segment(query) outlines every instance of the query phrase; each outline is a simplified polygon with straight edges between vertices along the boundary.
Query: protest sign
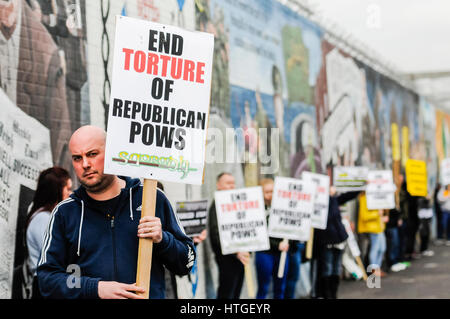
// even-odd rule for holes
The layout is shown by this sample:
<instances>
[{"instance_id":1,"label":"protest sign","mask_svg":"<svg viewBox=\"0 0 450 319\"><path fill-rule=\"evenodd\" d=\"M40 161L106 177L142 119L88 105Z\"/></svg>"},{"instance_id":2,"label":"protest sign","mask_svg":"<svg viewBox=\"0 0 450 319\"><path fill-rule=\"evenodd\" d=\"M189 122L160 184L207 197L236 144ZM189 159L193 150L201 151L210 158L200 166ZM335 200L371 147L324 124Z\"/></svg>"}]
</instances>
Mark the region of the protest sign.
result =
<instances>
[{"instance_id":1,"label":"protest sign","mask_svg":"<svg viewBox=\"0 0 450 319\"><path fill-rule=\"evenodd\" d=\"M9 99L2 89L0 89L0 102L2 106L2 114L0 118L0 299L8 299L12 297L13 274L14 267L19 265L23 262L25 257L23 249L26 238L25 234L26 222L29 206L32 201L37 184L37 180L41 171L53 166L50 138L50 132L44 125L21 110Z\"/></svg>"},{"instance_id":2,"label":"protest sign","mask_svg":"<svg viewBox=\"0 0 450 319\"><path fill-rule=\"evenodd\" d=\"M187 236L191 237L198 236L206 228L207 218L207 208L208 200L201 200L199 201L194 201L176 202L176 212L181 224L182 225Z\"/></svg>"},{"instance_id":3,"label":"protest sign","mask_svg":"<svg viewBox=\"0 0 450 319\"><path fill-rule=\"evenodd\" d=\"M418 160L408 159L406 162L406 166L405 170L406 172L406 176L407 190L411 196L427 196L427 177L426 162Z\"/></svg>"},{"instance_id":4,"label":"protest sign","mask_svg":"<svg viewBox=\"0 0 450 319\"><path fill-rule=\"evenodd\" d=\"M441 175L441 181L442 185L450 185L450 158L446 158L441 161L440 171Z\"/></svg>"},{"instance_id":5,"label":"protest sign","mask_svg":"<svg viewBox=\"0 0 450 319\"><path fill-rule=\"evenodd\" d=\"M366 184L368 171L369 171L367 167L348 167L338 166L333 168L333 184L338 192L359 191L365 190L365 186Z\"/></svg>"},{"instance_id":6,"label":"protest sign","mask_svg":"<svg viewBox=\"0 0 450 319\"><path fill-rule=\"evenodd\" d=\"M316 184L316 189L314 203L314 212L311 219L311 224L313 228L320 229L326 229L327 223L329 200L329 196L330 178L326 175L313 173L304 171L302 174L302 180L309 184Z\"/></svg>"},{"instance_id":7,"label":"protest sign","mask_svg":"<svg viewBox=\"0 0 450 319\"><path fill-rule=\"evenodd\" d=\"M345 228L348 235L347 243L349 247L351 253L356 260L362 272L364 280L367 280L367 275L363 264L361 258L361 253L357 242L352 230L349 222L346 218L342 218L342 222Z\"/></svg>"},{"instance_id":8,"label":"protest sign","mask_svg":"<svg viewBox=\"0 0 450 319\"><path fill-rule=\"evenodd\" d=\"M166 181L201 185L203 180L210 95L214 38L212 34L189 31L176 27L117 15L111 95L108 120L107 139L105 154L105 173Z\"/></svg>"},{"instance_id":9,"label":"protest sign","mask_svg":"<svg viewBox=\"0 0 450 319\"><path fill-rule=\"evenodd\" d=\"M378 170L374 171L369 171L368 175L368 179L366 189L367 203L367 207L369 210L382 209L393 209L395 206L395 195L396 187L393 181L392 171L388 170Z\"/></svg>"},{"instance_id":10,"label":"protest sign","mask_svg":"<svg viewBox=\"0 0 450 319\"><path fill-rule=\"evenodd\" d=\"M214 36L208 33L187 31L177 27L116 15L116 26L111 94L109 108L104 173L144 178L143 200L141 216L154 216L156 199L156 180L201 185L203 181L205 161L206 133L208 123ZM145 289L144 297L148 297L150 288L151 261L153 242L142 237L139 241L137 275L136 283Z\"/></svg>"},{"instance_id":11,"label":"protest sign","mask_svg":"<svg viewBox=\"0 0 450 319\"><path fill-rule=\"evenodd\" d=\"M219 234L222 254L229 254L239 252L261 251L269 249L270 247L267 231L267 227L263 196L262 187L254 187L215 192L215 201Z\"/></svg>"},{"instance_id":12,"label":"protest sign","mask_svg":"<svg viewBox=\"0 0 450 319\"><path fill-rule=\"evenodd\" d=\"M347 243L351 252L354 257L357 257L361 255L360 250L354 235L351 229L350 223L349 222L346 218L342 218L342 223L344 226L348 235Z\"/></svg>"},{"instance_id":13,"label":"protest sign","mask_svg":"<svg viewBox=\"0 0 450 319\"><path fill-rule=\"evenodd\" d=\"M276 177L275 182L269 219L269 236L277 238L290 239L302 241L306 241L309 239L311 227L311 217L314 211L314 199L316 187L314 184L309 184L301 180L297 179L281 177Z\"/></svg>"}]
</instances>

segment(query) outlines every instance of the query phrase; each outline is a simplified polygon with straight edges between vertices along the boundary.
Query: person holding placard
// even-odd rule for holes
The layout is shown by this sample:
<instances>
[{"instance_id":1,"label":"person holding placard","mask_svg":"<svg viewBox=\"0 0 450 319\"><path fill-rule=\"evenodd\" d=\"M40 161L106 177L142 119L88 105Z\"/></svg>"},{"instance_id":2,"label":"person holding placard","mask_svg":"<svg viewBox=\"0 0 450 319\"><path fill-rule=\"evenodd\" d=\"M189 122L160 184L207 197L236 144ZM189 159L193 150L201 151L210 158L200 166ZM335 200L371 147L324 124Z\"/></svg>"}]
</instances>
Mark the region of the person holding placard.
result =
<instances>
[{"instance_id":1,"label":"person holding placard","mask_svg":"<svg viewBox=\"0 0 450 319\"><path fill-rule=\"evenodd\" d=\"M374 267L373 272L380 277L384 277L386 274L381 269L383 259L386 248L386 238L384 233L385 227L389 217L384 215L384 211L381 209L369 210L367 207L367 198L365 192L362 192L359 197L358 229L359 234L368 234L370 239L370 249L368 254L370 267Z\"/></svg>"},{"instance_id":2,"label":"person holding placard","mask_svg":"<svg viewBox=\"0 0 450 319\"><path fill-rule=\"evenodd\" d=\"M219 284L217 292L217 299L239 299L244 279L244 266L250 262L250 254L247 252L239 252L234 254L222 255L217 218L216 206L215 201L213 201L208 212L208 231L210 235L210 241L217 265L219 269ZM235 189L235 178L230 173L224 172L217 176L216 187L218 191L230 190Z\"/></svg>"},{"instance_id":3,"label":"person holding placard","mask_svg":"<svg viewBox=\"0 0 450 319\"><path fill-rule=\"evenodd\" d=\"M180 226L169 202L163 192L157 191L155 217L146 216L141 219L142 195L143 188L139 179L134 179L104 174L104 165L106 132L98 127L90 126L83 126L73 133L69 143L73 167L81 185L69 198L56 206L52 213L45 237L37 272L41 294L46 298L60 298L143 299L134 292L145 293L144 289L135 284L136 280L139 238L150 238L154 244L151 273L151 288L149 294L150 298L165 298L164 266L179 276L189 274L195 259L195 250L192 240L187 237Z\"/></svg>"},{"instance_id":4,"label":"person holding placard","mask_svg":"<svg viewBox=\"0 0 450 319\"><path fill-rule=\"evenodd\" d=\"M267 295L270 283L273 282L273 295L274 299L283 299L286 285L289 260L289 254L287 255L283 278L278 278L278 266L280 262L280 256L283 251L287 252L291 244L293 244L292 241L286 241L279 238L269 237L270 246L270 250L264 251L256 252L255 257L255 264L257 273L258 287L256 298L259 299L265 299ZM267 220L269 217L270 209L272 200L272 196L274 185L273 179L268 178L260 180L260 185L262 186Z\"/></svg>"},{"instance_id":5,"label":"person holding placard","mask_svg":"<svg viewBox=\"0 0 450 319\"><path fill-rule=\"evenodd\" d=\"M330 191L327 222L327 226L325 230L319 229L315 229L314 240L319 256L319 291L321 296L326 299L336 299L340 280L342 260L343 253L348 235L342 220L341 212L339 207L347 202L356 198L360 192L356 191L339 194L336 194L336 188L331 185Z\"/></svg>"}]
</instances>

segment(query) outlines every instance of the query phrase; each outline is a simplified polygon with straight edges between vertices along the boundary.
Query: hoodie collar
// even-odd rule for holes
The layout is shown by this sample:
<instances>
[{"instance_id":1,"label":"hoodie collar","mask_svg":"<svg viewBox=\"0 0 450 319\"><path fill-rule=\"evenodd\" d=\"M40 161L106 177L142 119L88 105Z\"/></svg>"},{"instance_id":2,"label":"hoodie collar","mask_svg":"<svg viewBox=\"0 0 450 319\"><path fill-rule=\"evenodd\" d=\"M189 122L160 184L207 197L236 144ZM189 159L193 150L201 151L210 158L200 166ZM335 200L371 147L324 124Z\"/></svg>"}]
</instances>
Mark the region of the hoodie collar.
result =
<instances>
[{"instance_id":1,"label":"hoodie collar","mask_svg":"<svg viewBox=\"0 0 450 319\"><path fill-rule=\"evenodd\" d=\"M121 189L120 196L123 196L123 193L128 194L134 189L140 186L141 184L140 180L136 178L137 179L133 179L129 177L122 176L118 176L118 177L126 182L126 183L125 187ZM92 199L87 193L85 187L82 185L77 189L70 195L74 200L79 201L83 200L83 201L87 202Z\"/></svg>"},{"instance_id":2,"label":"hoodie collar","mask_svg":"<svg viewBox=\"0 0 450 319\"><path fill-rule=\"evenodd\" d=\"M84 186L81 186L70 196L75 200L81 203L81 217L79 226L78 237L78 242L77 255L80 256L81 250L81 244L83 221L84 221L85 205L92 201L92 198L88 195ZM141 185L140 179L132 179L128 177L119 176L119 178L123 179L126 183L125 187L121 189L119 196L124 199L129 193L129 205L130 219L134 220L133 214L132 203L132 191Z\"/></svg>"}]
</instances>

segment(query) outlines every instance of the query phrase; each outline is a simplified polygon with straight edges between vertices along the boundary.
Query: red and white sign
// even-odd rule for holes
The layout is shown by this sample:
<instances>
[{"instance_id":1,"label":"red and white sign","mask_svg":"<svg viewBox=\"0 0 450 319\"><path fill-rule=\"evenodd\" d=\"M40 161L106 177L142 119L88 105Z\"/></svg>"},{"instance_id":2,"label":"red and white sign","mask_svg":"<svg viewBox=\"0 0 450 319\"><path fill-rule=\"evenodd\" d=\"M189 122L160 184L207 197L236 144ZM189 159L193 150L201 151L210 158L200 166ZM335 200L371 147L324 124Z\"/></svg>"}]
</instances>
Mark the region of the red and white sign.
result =
<instances>
[{"instance_id":1,"label":"red and white sign","mask_svg":"<svg viewBox=\"0 0 450 319\"><path fill-rule=\"evenodd\" d=\"M264 251L270 248L268 236L265 210L262 190L262 186L223 191L215 191L215 201L218 226L222 253L223 255L239 252Z\"/></svg>"},{"instance_id":2,"label":"red and white sign","mask_svg":"<svg viewBox=\"0 0 450 319\"><path fill-rule=\"evenodd\" d=\"M316 189L316 185L297 179L281 177L276 177L272 199L272 204L269 219L269 236L271 237L304 241L309 240L311 225L311 218L314 212L314 202Z\"/></svg>"},{"instance_id":3,"label":"red and white sign","mask_svg":"<svg viewBox=\"0 0 450 319\"><path fill-rule=\"evenodd\" d=\"M209 33L189 31L173 26L121 16L117 16L111 91L105 155L105 173L189 184L202 184L205 164L207 126L208 124L214 40L214 36Z\"/></svg>"},{"instance_id":4,"label":"red and white sign","mask_svg":"<svg viewBox=\"0 0 450 319\"><path fill-rule=\"evenodd\" d=\"M302 174L302 180L309 184L316 184L316 194L314 204L314 212L312 216L311 223L313 228L320 229L326 229L327 225L328 212L329 202L329 197L330 179L328 175L318 174L304 171Z\"/></svg>"},{"instance_id":5,"label":"red and white sign","mask_svg":"<svg viewBox=\"0 0 450 319\"><path fill-rule=\"evenodd\" d=\"M396 187L393 181L393 176L392 171L388 170L377 170L375 171L369 171L368 176L368 180L366 188L367 203L367 207L369 210L382 209L391 209L395 207L395 195Z\"/></svg>"}]
</instances>

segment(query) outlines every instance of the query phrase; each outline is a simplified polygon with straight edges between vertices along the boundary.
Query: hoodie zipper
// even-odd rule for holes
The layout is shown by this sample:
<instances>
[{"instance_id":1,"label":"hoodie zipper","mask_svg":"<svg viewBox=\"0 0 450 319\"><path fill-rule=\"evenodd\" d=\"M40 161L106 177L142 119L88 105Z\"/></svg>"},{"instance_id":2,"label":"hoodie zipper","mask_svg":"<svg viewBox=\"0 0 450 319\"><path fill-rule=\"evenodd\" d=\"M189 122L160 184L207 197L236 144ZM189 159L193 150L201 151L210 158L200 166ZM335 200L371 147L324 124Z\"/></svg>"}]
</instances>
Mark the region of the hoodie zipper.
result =
<instances>
[{"instance_id":1,"label":"hoodie zipper","mask_svg":"<svg viewBox=\"0 0 450 319\"><path fill-rule=\"evenodd\" d=\"M113 256L114 270L114 280L117 280L117 272L118 274L117 267L117 259L116 252L115 233L115 222L114 215L107 214L107 215L110 219L110 224L112 235Z\"/></svg>"}]
</instances>

